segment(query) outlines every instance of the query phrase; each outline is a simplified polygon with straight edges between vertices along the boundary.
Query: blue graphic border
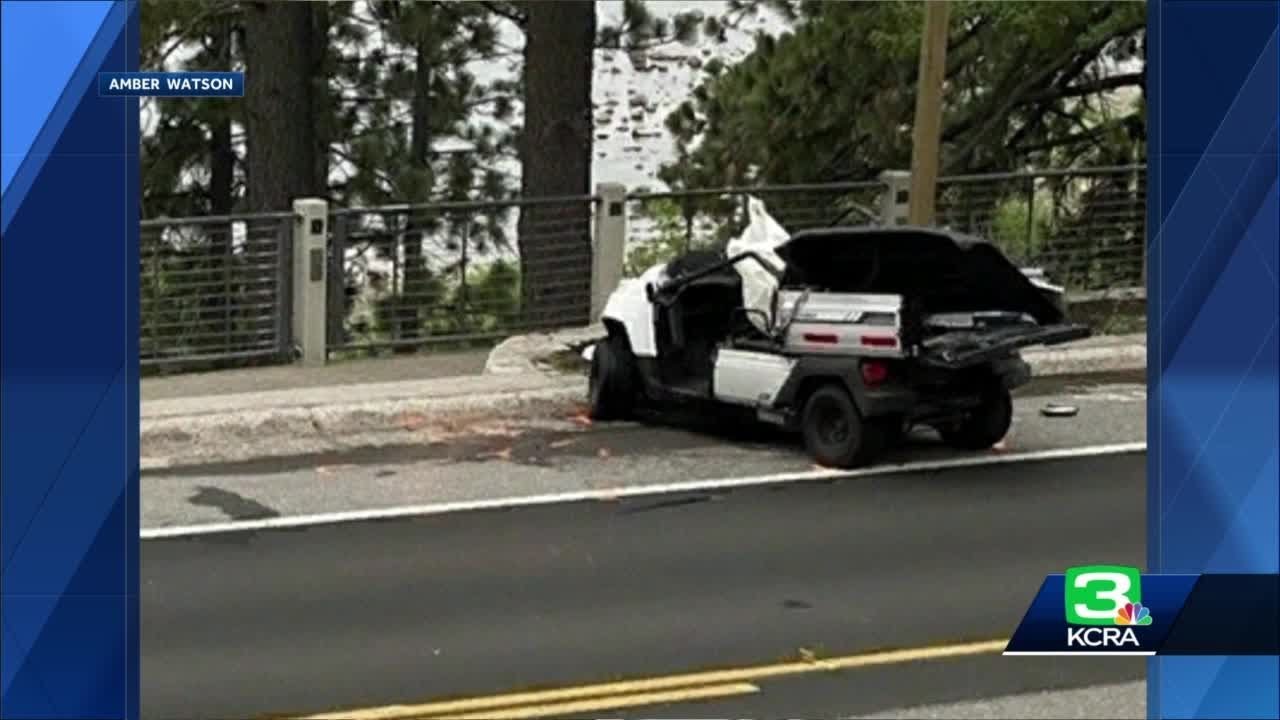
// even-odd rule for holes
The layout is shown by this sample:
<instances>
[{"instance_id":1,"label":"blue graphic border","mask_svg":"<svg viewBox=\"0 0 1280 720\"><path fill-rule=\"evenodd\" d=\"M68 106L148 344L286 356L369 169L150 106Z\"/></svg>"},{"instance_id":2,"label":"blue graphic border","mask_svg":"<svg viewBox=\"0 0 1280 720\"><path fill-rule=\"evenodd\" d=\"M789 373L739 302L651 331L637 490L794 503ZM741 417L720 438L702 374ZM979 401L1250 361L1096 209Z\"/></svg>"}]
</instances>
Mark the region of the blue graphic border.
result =
<instances>
[{"instance_id":1,"label":"blue graphic border","mask_svg":"<svg viewBox=\"0 0 1280 720\"><path fill-rule=\"evenodd\" d=\"M1279 564L1277 439L1280 435L1280 395L1277 374L1280 292L1277 285L1277 70L1277 2L1154 0L1149 3L1147 92L1149 136L1148 231L1149 532L1148 571L1166 573L1277 573ZM1148 714L1154 718L1275 718L1280 710L1280 662L1275 656L1157 657L1149 663Z\"/></svg>"},{"instance_id":2,"label":"blue graphic border","mask_svg":"<svg viewBox=\"0 0 1280 720\"><path fill-rule=\"evenodd\" d=\"M46 718L113 719L139 717L138 336L139 129L137 99L98 97L95 79L100 71L136 71L139 57L139 23L137 2L6 2L0 3L0 96L3 191L0 207L0 515L0 703L5 719L34 720Z\"/></svg>"}]
</instances>

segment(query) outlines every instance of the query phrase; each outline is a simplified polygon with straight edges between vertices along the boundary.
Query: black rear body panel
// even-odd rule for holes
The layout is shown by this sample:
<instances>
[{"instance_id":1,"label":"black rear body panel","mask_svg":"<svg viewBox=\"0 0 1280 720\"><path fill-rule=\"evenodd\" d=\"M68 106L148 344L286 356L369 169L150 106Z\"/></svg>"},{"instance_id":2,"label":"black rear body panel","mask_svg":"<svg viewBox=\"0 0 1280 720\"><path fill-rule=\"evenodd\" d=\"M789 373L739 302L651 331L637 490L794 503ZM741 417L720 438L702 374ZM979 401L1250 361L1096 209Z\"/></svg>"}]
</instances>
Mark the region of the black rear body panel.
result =
<instances>
[{"instance_id":1,"label":"black rear body panel","mask_svg":"<svg viewBox=\"0 0 1280 720\"><path fill-rule=\"evenodd\" d=\"M791 287L811 287L833 292L898 294L910 305L925 314L1002 310L1027 314L1043 326L1064 322L1062 310L994 246L980 239L929 228L898 227L892 228L837 228L799 232L775 252L787 263L781 285Z\"/></svg>"}]
</instances>

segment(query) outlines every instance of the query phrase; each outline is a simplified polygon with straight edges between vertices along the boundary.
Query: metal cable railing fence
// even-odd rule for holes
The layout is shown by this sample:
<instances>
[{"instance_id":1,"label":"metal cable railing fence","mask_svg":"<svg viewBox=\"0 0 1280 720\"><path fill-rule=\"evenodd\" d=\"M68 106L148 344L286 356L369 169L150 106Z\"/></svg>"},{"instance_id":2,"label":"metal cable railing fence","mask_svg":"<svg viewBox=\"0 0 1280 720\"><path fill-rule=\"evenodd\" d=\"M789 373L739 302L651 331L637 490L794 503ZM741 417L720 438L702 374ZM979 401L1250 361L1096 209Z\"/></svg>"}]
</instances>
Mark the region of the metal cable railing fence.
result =
<instances>
[{"instance_id":1,"label":"metal cable railing fence","mask_svg":"<svg viewBox=\"0 0 1280 720\"><path fill-rule=\"evenodd\" d=\"M491 342L518 332L587 323L590 310L592 261L592 225L596 197L579 197L489 202L467 202L343 209L333 212L327 342L331 351L350 354L377 350L452 347Z\"/></svg>"},{"instance_id":2,"label":"metal cable railing fence","mask_svg":"<svg viewBox=\"0 0 1280 720\"><path fill-rule=\"evenodd\" d=\"M829 226L833 224L865 224L878 215L877 204L885 186L880 181L817 185L763 186L752 188L728 188L633 194L628 196L628 247L625 275L634 276L653 264L690 250L722 249L729 240L745 228L748 218L747 210L749 197L760 198L776 221L790 232Z\"/></svg>"},{"instance_id":3,"label":"metal cable railing fence","mask_svg":"<svg viewBox=\"0 0 1280 720\"><path fill-rule=\"evenodd\" d=\"M1053 280L1076 292L1138 288L1145 282L1145 166L1076 170L1062 170L946 178L938 181L937 224L989 239L1020 264L1042 267Z\"/></svg>"},{"instance_id":4,"label":"metal cable railing fence","mask_svg":"<svg viewBox=\"0 0 1280 720\"><path fill-rule=\"evenodd\" d=\"M205 217L147 220L140 224L140 362L145 367L208 365L215 366L231 361L280 360L291 353L289 325L289 246L293 213L276 213L247 216Z\"/></svg>"}]
</instances>

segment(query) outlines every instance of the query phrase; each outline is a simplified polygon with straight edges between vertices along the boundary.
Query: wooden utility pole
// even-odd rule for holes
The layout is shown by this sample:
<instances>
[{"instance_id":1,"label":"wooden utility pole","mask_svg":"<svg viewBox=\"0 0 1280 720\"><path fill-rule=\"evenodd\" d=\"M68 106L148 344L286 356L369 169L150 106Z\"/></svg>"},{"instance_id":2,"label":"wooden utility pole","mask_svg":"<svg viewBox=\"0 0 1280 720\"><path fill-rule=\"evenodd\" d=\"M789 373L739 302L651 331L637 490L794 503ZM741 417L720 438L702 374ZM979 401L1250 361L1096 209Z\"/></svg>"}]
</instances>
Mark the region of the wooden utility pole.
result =
<instances>
[{"instance_id":1,"label":"wooden utility pole","mask_svg":"<svg viewBox=\"0 0 1280 720\"><path fill-rule=\"evenodd\" d=\"M928 225L934 222L937 178L939 173L939 152L942 124L942 89L945 76L949 10L949 0L925 0L924 21L921 43L917 98L913 130L913 153L909 202L909 222L914 225Z\"/></svg>"}]
</instances>

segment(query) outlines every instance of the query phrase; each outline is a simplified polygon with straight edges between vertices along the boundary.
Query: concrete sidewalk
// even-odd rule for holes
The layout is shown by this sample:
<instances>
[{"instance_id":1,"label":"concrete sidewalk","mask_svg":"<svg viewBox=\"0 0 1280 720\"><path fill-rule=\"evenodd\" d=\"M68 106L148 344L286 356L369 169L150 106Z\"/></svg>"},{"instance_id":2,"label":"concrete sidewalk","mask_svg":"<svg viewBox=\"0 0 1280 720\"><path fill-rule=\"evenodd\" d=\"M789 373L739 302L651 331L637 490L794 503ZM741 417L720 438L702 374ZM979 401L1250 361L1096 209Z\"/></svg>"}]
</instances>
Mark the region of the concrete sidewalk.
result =
<instances>
[{"instance_id":1,"label":"concrete sidewalk","mask_svg":"<svg viewBox=\"0 0 1280 720\"><path fill-rule=\"evenodd\" d=\"M426 353L344 361L320 367L303 367L299 365L272 366L142 378L140 391L144 408L150 402L177 398L233 395L284 390L308 390L333 386L406 381L479 374L483 371L491 349Z\"/></svg>"},{"instance_id":2,"label":"concrete sidewalk","mask_svg":"<svg viewBox=\"0 0 1280 720\"><path fill-rule=\"evenodd\" d=\"M463 374L456 371L485 365L484 353L456 356L417 356L337 364L322 368L280 367L144 380L141 413L141 453L145 469L305 454L408 443L435 428L454 433L460 426L510 418L561 418L581 411L586 389L585 377L537 371ZM1066 346L1033 350L1025 354L1037 376L1083 375L1143 369L1146 363L1145 336L1100 336Z\"/></svg>"}]
</instances>

